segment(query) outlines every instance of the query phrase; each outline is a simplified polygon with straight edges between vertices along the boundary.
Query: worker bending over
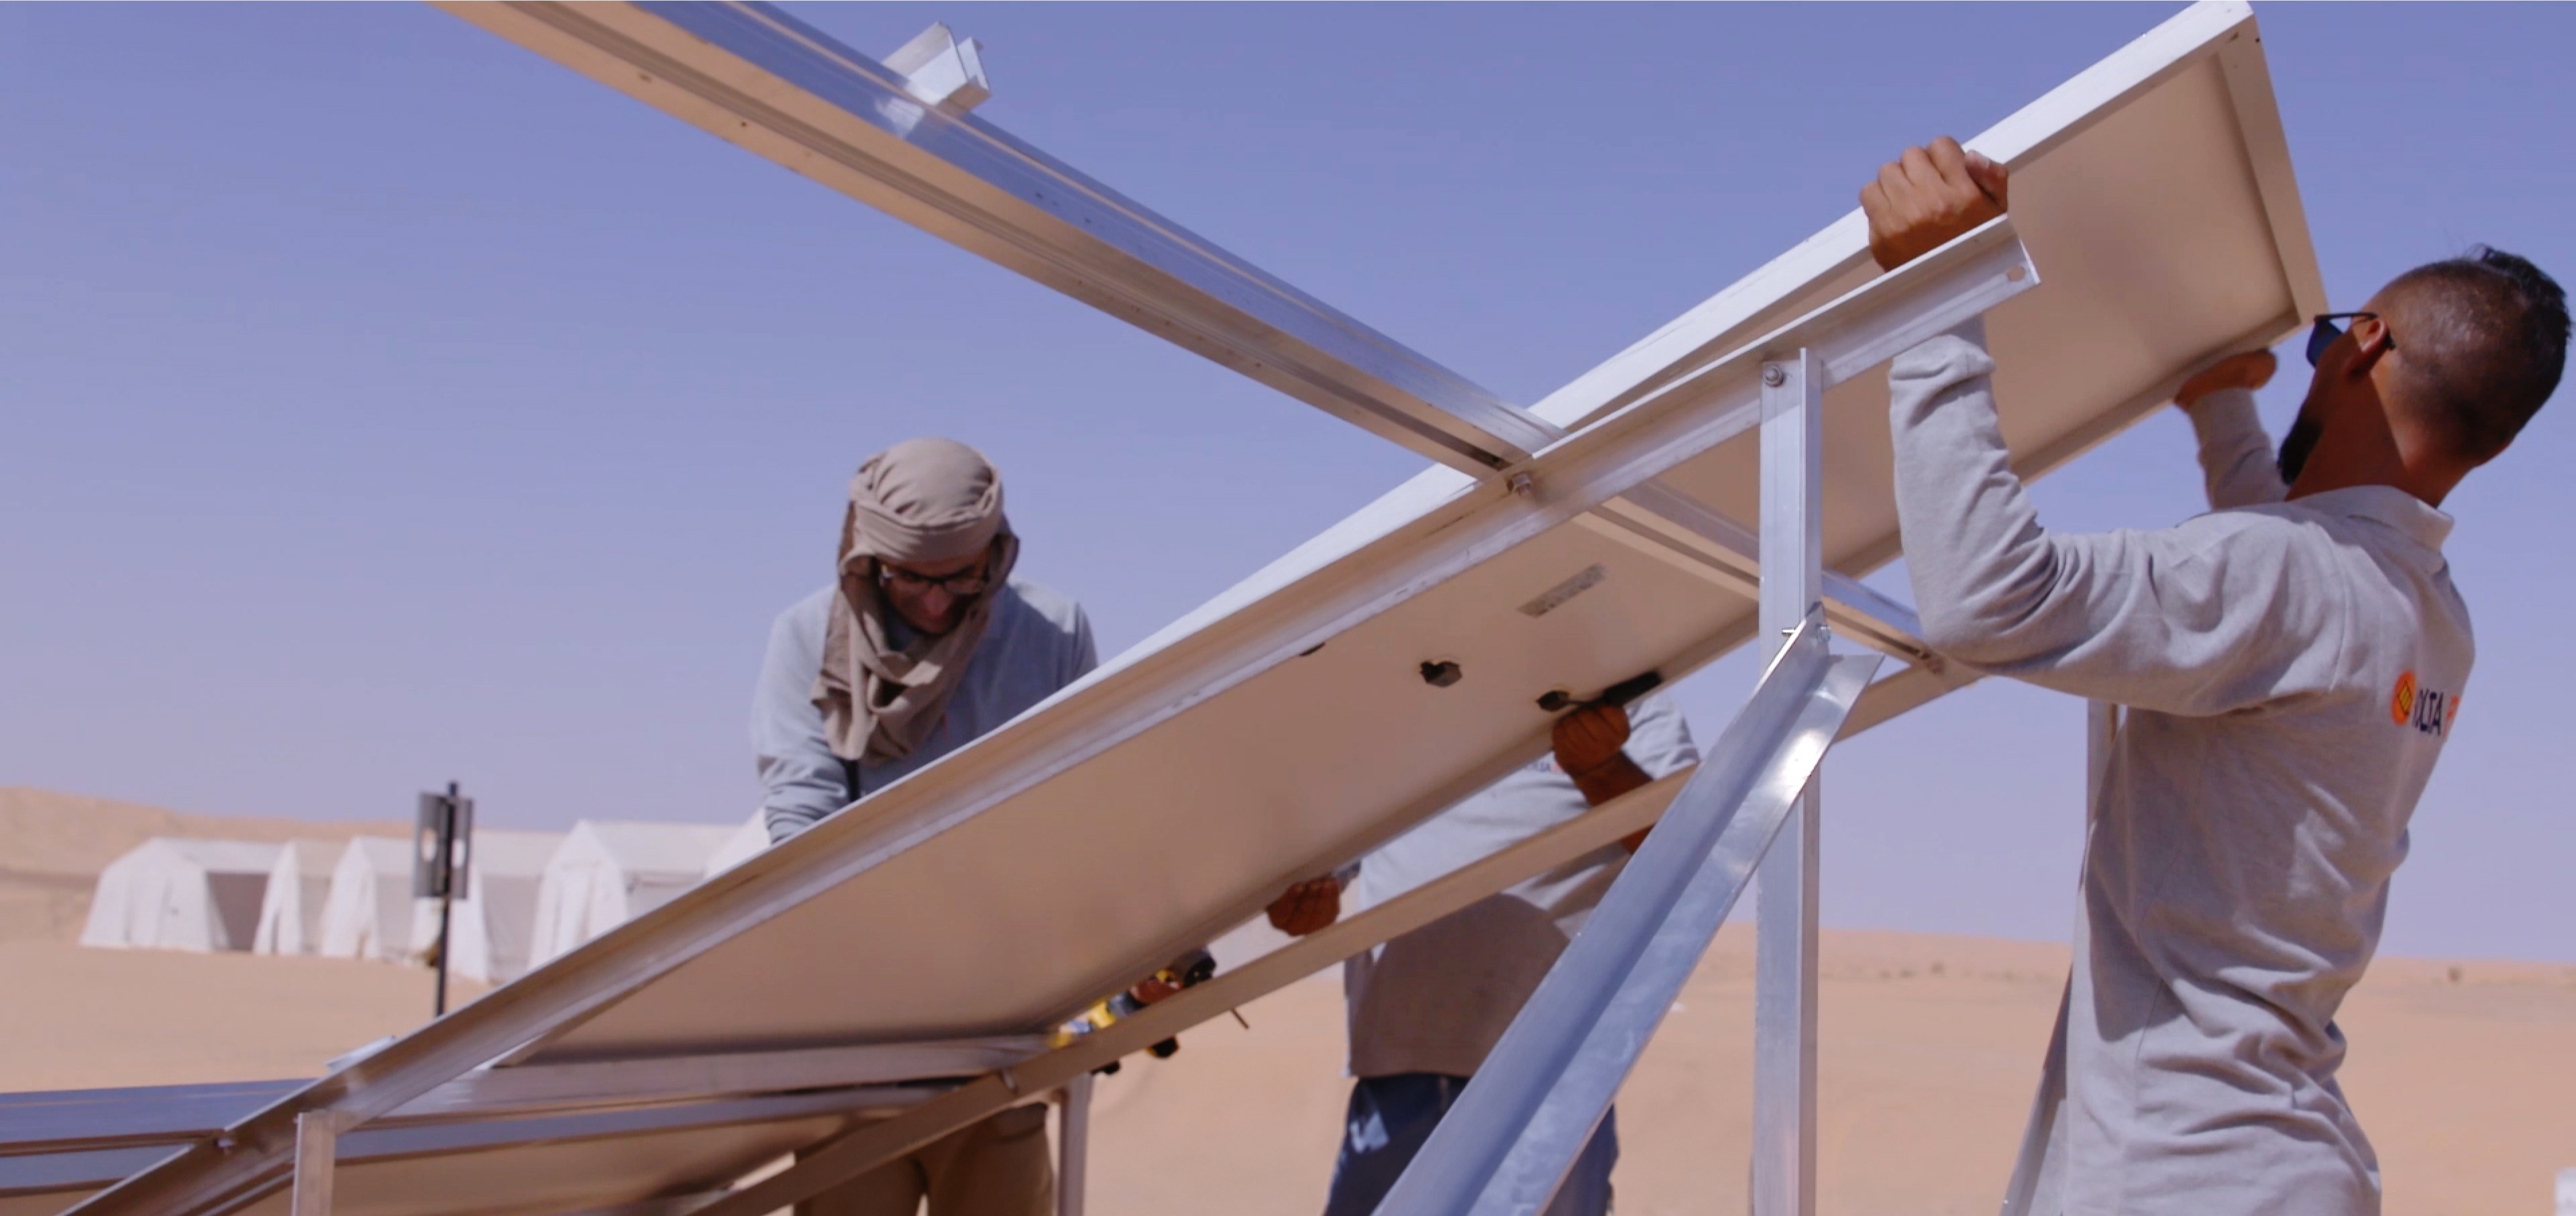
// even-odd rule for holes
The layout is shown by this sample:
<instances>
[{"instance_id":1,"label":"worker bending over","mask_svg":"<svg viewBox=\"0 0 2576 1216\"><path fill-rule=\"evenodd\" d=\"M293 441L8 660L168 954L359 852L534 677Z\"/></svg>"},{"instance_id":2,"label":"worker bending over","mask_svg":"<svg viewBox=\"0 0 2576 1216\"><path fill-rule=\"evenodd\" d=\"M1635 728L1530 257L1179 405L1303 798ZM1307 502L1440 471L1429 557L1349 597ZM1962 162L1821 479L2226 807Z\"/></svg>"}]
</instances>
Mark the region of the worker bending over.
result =
<instances>
[{"instance_id":1,"label":"worker bending over","mask_svg":"<svg viewBox=\"0 0 2576 1216\"><path fill-rule=\"evenodd\" d=\"M2061 1010L2063 1095L2038 1163L2035 1213L2099 1216L2352 1216L2381 1210L2375 1157L2335 1081L2346 1047L2333 1018L2375 951L2409 819L2458 714L2473 658L2470 622L2441 549L2454 521L2438 508L2466 474L2501 453L2557 386L2570 329L2563 291L2525 259L2483 248L2403 273L2353 313L2317 317L2307 350L2315 372L2297 419L2273 460L2250 395L2274 370L2268 352L2233 356L2192 378L2177 395L2197 434L2212 512L2160 531L2065 536L2041 529L1999 434L1982 325L1974 322L1898 356L1891 371L1896 502L1918 610L1930 645L1970 667L2124 707L2091 821L2069 994ZM1945 139L1885 167L1862 194L1874 256L1891 270L2003 211L2006 173Z\"/></svg>"},{"instance_id":2,"label":"worker bending over","mask_svg":"<svg viewBox=\"0 0 2576 1216\"><path fill-rule=\"evenodd\" d=\"M1343 1141L1326 1205L1326 1216L1371 1216L1573 936L1646 834L1641 831L1349 959L1345 968L1352 1088ZM1603 803L1698 762L1683 716L1664 695L1652 695L1627 706L1591 703L1557 720L1549 753L1393 840L1362 860L1355 879L1357 903L1371 907L1559 825ZM1610 1174L1618 1153L1613 1111L1581 1153L1544 1216L1605 1216L1610 1207ZM1294 886L1268 909L1273 926L1301 937L1337 920L1343 880L1329 877Z\"/></svg>"},{"instance_id":3,"label":"worker bending over","mask_svg":"<svg viewBox=\"0 0 2576 1216\"><path fill-rule=\"evenodd\" d=\"M773 845L999 726L1089 672L1098 662L1089 623L1073 600L1012 575L1020 545L1004 515L1001 478L981 454L952 440L909 440L867 460L852 482L836 561L837 581L786 609L773 628L754 707L752 734L763 791L763 814ZM1054 1208L1044 1106L1024 1105L1004 1111L798 1205L799 1216L912 1216L927 1198L930 1216L1042 1216Z\"/></svg>"}]
</instances>

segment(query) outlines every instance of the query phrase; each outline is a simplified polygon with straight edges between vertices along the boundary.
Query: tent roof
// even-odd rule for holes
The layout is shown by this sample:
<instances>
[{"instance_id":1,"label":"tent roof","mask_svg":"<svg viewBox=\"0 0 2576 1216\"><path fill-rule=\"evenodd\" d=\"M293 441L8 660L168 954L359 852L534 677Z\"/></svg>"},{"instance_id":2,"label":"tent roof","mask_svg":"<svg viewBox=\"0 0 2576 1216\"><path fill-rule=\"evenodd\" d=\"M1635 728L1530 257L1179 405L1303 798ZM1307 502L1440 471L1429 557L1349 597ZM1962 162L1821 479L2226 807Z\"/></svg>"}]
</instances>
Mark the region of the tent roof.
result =
<instances>
[{"instance_id":1,"label":"tent roof","mask_svg":"<svg viewBox=\"0 0 2576 1216\"><path fill-rule=\"evenodd\" d=\"M478 872L535 875L541 873L568 835L560 832L536 832L477 828L473 835L471 863Z\"/></svg>"},{"instance_id":2,"label":"tent roof","mask_svg":"<svg viewBox=\"0 0 2576 1216\"><path fill-rule=\"evenodd\" d=\"M351 864L347 859L354 858L358 864L379 874L391 873L410 874L412 867L411 841L407 838L372 836L358 836L351 839L343 853L343 864Z\"/></svg>"},{"instance_id":3,"label":"tent roof","mask_svg":"<svg viewBox=\"0 0 2576 1216\"><path fill-rule=\"evenodd\" d=\"M285 843L278 865L283 866L290 858L296 871L307 877L327 879L335 870L341 854L346 851L346 842L339 840L316 838L294 838Z\"/></svg>"},{"instance_id":4,"label":"tent roof","mask_svg":"<svg viewBox=\"0 0 2576 1216\"><path fill-rule=\"evenodd\" d=\"M629 873L701 876L708 860L735 829L721 826L651 822L585 820L578 823L566 840L562 857L569 863L579 856L596 856Z\"/></svg>"},{"instance_id":5,"label":"tent roof","mask_svg":"<svg viewBox=\"0 0 2576 1216\"><path fill-rule=\"evenodd\" d=\"M268 874L275 866L285 846L277 843L172 837L152 837L127 856L151 850L210 872Z\"/></svg>"}]
</instances>

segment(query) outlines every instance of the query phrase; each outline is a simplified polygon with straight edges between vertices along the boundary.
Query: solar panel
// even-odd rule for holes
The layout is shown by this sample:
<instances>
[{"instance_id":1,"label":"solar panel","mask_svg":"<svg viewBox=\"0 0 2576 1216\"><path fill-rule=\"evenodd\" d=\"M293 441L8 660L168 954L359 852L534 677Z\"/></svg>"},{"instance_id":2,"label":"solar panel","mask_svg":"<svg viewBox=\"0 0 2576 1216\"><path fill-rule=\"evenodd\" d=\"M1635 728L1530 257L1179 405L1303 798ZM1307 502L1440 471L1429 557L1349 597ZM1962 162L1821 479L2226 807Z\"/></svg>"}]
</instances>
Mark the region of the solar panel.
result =
<instances>
[{"instance_id":1,"label":"solar panel","mask_svg":"<svg viewBox=\"0 0 2576 1216\"><path fill-rule=\"evenodd\" d=\"M1163 672L1258 633L1275 604L1369 578L1383 555L1353 542L1393 536L1484 486L1465 474L1434 468L1123 658L1028 721L948 759L792 850L883 850L861 879L843 883L674 970L554 1041L539 1059L1035 1030L1250 914L1290 881L1325 870L1540 751L1549 719L1535 700L1553 687L1590 691L1651 667L1677 674L1749 637L1753 601L1673 540L1626 520L1595 517L1550 530L1366 619L1225 671L1248 677L1217 690L1195 674L1171 688ZM2026 473L2045 472L2160 405L2183 374L2214 355L2279 338L2320 294L2250 26L2215 35L2207 13L2185 15L1974 141L2016 168L2013 221L2047 281L1988 317L2006 437ZM1686 370L1870 279L1863 227L1852 215L1536 409L1572 426L1642 400ZM1829 564L1856 574L1897 556L1883 377L1859 376L1827 397L1825 547ZM1146 732L1050 767L1045 780L960 816L952 810L999 756L1101 712L1163 698L1185 702ZM1755 445L1749 432L1665 474L1660 481L1748 525L1757 525ZM1464 678L1443 689L1418 674L1423 662L1457 661ZM1582 579L1588 586L1543 614L1526 609ZM1640 364L1676 369L1652 378L1626 373Z\"/></svg>"},{"instance_id":2,"label":"solar panel","mask_svg":"<svg viewBox=\"0 0 2576 1216\"><path fill-rule=\"evenodd\" d=\"M1254 913L1286 884L1343 862L1544 750L1552 690L1585 695L1650 668L1674 679L1751 638L1757 451L1740 381L1770 349L1752 346L1796 318L1873 316L1932 278L1987 305L2006 437L2024 474L2042 475L2156 408L2205 359L2285 337L2323 298L2257 36L2243 5L2193 7L1970 143L2015 169L2012 221L1884 280L1868 265L1859 216L1848 216L1525 412L1502 402L964 114L957 88L927 100L900 75L759 6L460 5L460 15L1038 279L1116 312L1443 461L1027 715L781 846L233 1126L229 1152L199 1145L99 1201L101 1212L199 1207L283 1170L299 1109L359 1125L496 1056L503 1068L641 1062L1036 1032ZM1882 376L1864 373L1826 395L1823 467L1826 561L1849 577L1897 557ZM1902 606L1879 604L1844 578L1838 627L1911 661L1930 691L1881 697L1880 717L1962 679L1907 636ZM378 1185L352 1167L341 1200L356 1211ZM1004 1066L978 1090L1028 1097Z\"/></svg>"}]
</instances>

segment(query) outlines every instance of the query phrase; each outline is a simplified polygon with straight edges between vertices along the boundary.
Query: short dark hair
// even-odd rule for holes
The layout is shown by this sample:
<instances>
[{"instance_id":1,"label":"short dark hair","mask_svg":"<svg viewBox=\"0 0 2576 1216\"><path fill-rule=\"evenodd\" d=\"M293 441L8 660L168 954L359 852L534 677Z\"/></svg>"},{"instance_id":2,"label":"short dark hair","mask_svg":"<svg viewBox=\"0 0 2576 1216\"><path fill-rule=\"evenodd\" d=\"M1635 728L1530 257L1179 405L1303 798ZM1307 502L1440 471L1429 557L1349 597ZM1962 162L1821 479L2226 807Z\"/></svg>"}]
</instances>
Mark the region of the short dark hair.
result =
<instances>
[{"instance_id":1,"label":"short dark hair","mask_svg":"<svg viewBox=\"0 0 2576 1216\"><path fill-rule=\"evenodd\" d=\"M2433 420L2456 453L2480 463L2501 452L2554 392L2562 373L2571 328L2566 295L2559 284L2526 258L2479 244L2462 256L2419 266L2399 276L2388 288L2402 322L2391 327L2402 362L2410 367L2408 394Z\"/></svg>"}]
</instances>

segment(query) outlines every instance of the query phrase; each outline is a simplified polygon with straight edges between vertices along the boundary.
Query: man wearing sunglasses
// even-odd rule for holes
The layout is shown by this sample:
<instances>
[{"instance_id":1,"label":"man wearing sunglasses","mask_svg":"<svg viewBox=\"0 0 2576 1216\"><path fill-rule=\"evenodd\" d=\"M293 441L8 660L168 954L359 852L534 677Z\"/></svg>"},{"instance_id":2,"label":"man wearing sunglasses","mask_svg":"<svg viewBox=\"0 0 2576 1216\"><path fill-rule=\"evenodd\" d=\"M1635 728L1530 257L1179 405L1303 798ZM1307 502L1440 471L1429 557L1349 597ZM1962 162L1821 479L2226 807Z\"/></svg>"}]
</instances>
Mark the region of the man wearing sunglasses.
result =
<instances>
[{"instance_id":1,"label":"man wearing sunglasses","mask_svg":"<svg viewBox=\"0 0 2576 1216\"><path fill-rule=\"evenodd\" d=\"M2315 370L2296 421L2275 455L2256 419L2252 394L2275 370L2269 353L2237 354L2190 378L2176 395L2195 427L2212 511L2165 530L2070 536L2042 530L2001 442L1981 324L1973 323L1899 356L1891 370L1896 501L1926 641L1968 666L2123 707L2091 821L2072 971L2040 1125L2029 1213L2352 1216L2381 1210L2376 1160L2335 1080L2346 1046L2333 1017L2378 945L2392 873L2407 851L2407 824L2458 712L2472 657L2471 625L2440 548L2454 521L2439 506L2469 472L2501 453L2557 386L2570 330L2564 292L2527 260L2484 248L2400 274L2358 312L2318 318L2307 349ZM1945 139L1886 166L1861 196L1877 261L1891 269L2005 210L2006 173Z\"/></svg>"},{"instance_id":2,"label":"man wearing sunglasses","mask_svg":"<svg viewBox=\"0 0 2576 1216\"><path fill-rule=\"evenodd\" d=\"M1088 621L1075 601L1013 575L1020 545L1004 514L1000 476L976 450L947 439L915 439L868 459L852 481L835 564L836 580L786 610L774 624L755 701L752 731L769 834L775 845L1008 721L1087 673L1098 663ZM1052 1174L1042 1105L1009 1109L798 1205L799 1216L914 1216L926 1197L930 1216L1041 1216L1052 1211Z\"/></svg>"}]
</instances>

